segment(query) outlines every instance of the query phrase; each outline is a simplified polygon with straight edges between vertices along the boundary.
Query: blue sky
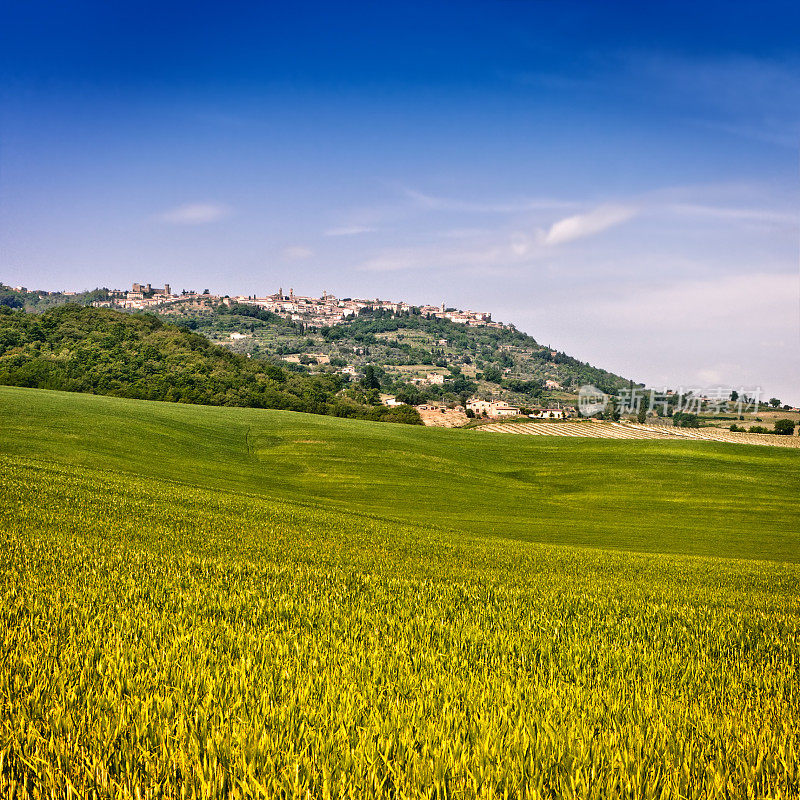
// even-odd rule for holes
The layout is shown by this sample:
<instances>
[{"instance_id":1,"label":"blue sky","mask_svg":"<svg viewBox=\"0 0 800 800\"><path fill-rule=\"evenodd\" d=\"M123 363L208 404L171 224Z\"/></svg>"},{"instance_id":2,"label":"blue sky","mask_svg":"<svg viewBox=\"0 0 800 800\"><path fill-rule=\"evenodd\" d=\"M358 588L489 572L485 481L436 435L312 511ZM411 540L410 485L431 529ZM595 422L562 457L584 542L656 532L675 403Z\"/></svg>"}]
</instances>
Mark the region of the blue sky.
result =
<instances>
[{"instance_id":1,"label":"blue sky","mask_svg":"<svg viewBox=\"0 0 800 800\"><path fill-rule=\"evenodd\" d=\"M654 385L754 386L800 404L798 237L798 144L800 137L800 10L796 3L674 2L659 4L533 0L478 2L328 3L14 3L0 36L0 281L32 287L77 289L142 281L231 293L263 293L291 285L297 292L386 297L485 310L574 355Z\"/></svg>"}]
</instances>

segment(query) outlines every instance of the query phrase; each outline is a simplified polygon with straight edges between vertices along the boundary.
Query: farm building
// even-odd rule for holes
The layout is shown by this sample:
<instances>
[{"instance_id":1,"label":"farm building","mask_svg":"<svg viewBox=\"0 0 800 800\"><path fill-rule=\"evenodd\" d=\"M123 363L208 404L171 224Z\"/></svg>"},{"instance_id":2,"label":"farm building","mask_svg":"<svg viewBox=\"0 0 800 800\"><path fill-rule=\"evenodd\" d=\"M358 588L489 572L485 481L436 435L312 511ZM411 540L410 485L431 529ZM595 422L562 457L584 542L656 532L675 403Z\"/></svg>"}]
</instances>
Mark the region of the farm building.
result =
<instances>
[{"instance_id":1,"label":"farm building","mask_svg":"<svg viewBox=\"0 0 800 800\"><path fill-rule=\"evenodd\" d=\"M547 409L535 409L529 416L536 419L565 419L565 410L558 408L549 408Z\"/></svg>"},{"instance_id":2,"label":"farm building","mask_svg":"<svg viewBox=\"0 0 800 800\"><path fill-rule=\"evenodd\" d=\"M467 408L472 411L477 416L499 417L510 416L517 416L520 412L520 408L501 401L494 401L474 400L467 403Z\"/></svg>"}]
</instances>

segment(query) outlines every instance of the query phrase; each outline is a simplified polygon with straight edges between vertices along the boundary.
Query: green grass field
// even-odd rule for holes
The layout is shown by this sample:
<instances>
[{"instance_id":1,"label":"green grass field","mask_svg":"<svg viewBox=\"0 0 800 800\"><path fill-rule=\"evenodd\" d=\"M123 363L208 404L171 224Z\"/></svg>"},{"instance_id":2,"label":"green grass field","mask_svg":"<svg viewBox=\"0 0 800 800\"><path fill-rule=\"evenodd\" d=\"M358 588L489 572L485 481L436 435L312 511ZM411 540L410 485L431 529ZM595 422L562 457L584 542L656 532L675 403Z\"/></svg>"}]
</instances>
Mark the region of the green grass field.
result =
<instances>
[{"instance_id":1,"label":"green grass field","mask_svg":"<svg viewBox=\"0 0 800 800\"><path fill-rule=\"evenodd\" d=\"M14 797L679 797L800 797L800 573L796 500L800 454L791 450L696 443L554 440L396 426L277 412L173 405L0 387L0 795Z\"/></svg>"},{"instance_id":2,"label":"green grass field","mask_svg":"<svg viewBox=\"0 0 800 800\"><path fill-rule=\"evenodd\" d=\"M794 561L800 560L800 510L795 500L800 482L800 452L689 442L566 441L544 437L513 437L469 431L429 429L286 412L145 402L94 396L0 387L0 453L36 456L57 463L92 466L201 487L234 491L408 523L432 525L456 532L548 543L632 550Z\"/></svg>"}]
</instances>

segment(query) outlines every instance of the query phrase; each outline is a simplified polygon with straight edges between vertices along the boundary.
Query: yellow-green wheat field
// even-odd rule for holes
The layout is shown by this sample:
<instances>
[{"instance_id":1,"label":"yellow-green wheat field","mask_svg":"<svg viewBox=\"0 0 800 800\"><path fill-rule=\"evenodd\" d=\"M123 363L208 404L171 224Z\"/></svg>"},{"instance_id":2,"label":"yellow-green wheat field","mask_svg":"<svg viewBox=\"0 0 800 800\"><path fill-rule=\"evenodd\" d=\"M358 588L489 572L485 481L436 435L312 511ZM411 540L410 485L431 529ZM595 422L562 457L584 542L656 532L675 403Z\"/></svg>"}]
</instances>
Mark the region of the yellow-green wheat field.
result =
<instances>
[{"instance_id":1,"label":"yellow-green wheat field","mask_svg":"<svg viewBox=\"0 0 800 800\"><path fill-rule=\"evenodd\" d=\"M230 798L381 797L636 798L797 797L800 790L798 565L594 551L463 536L257 498L19 457L0 458L3 551L0 568L0 794L17 798Z\"/></svg>"}]
</instances>

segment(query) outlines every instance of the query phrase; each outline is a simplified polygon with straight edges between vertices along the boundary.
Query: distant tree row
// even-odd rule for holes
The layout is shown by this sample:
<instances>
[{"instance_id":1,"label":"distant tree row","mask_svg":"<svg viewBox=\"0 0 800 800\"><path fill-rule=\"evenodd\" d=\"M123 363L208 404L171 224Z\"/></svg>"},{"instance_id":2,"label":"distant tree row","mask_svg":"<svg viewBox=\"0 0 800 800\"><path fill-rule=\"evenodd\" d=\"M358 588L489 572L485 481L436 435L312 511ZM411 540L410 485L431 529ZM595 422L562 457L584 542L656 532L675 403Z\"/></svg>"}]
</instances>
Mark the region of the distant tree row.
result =
<instances>
[{"instance_id":1,"label":"distant tree row","mask_svg":"<svg viewBox=\"0 0 800 800\"><path fill-rule=\"evenodd\" d=\"M774 426L771 430L765 426L752 426L749 428L735 424L730 425L730 431L771 434L792 436L797 423L791 419L778 419L774 421Z\"/></svg>"}]
</instances>

